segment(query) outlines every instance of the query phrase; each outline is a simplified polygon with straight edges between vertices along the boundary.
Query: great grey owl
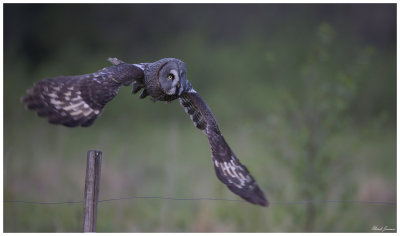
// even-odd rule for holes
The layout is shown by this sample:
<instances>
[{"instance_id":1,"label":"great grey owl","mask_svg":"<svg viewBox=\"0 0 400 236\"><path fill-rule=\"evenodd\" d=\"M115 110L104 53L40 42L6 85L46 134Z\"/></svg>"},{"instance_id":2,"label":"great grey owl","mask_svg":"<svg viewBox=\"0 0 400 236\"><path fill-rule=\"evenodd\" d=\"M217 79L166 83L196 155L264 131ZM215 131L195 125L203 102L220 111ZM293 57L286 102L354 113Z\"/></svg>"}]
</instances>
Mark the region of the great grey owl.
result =
<instances>
[{"instance_id":1,"label":"great grey owl","mask_svg":"<svg viewBox=\"0 0 400 236\"><path fill-rule=\"evenodd\" d=\"M22 98L28 109L35 110L39 116L48 118L49 123L60 124L70 127L81 126L90 126L102 112L105 105L116 96L121 86L133 85L133 94L143 89L139 97L143 98L150 95L154 101L171 101L178 99L186 112L193 121L195 126L206 134L211 145L212 159L217 177L233 192L249 202L263 206L268 206L268 202L264 194L245 166L240 162L226 142L219 129L213 114L203 99L192 87L186 77L186 67L183 61L173 58L165 58L152 63L129 64L115 58L109 59L113 66L102 69L95 73L72 76L63 76L45 79L34 84L33 88L29 89L26 96Z\"/></svg>"}]
</instances>

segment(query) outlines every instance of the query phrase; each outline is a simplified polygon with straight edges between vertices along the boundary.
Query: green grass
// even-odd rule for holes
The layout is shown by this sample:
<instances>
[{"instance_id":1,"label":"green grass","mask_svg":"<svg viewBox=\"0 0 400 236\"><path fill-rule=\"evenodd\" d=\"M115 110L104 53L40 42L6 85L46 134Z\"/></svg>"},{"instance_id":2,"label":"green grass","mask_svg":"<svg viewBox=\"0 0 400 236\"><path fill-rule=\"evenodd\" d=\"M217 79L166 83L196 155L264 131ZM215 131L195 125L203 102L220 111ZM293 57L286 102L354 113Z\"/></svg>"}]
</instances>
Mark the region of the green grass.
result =
<instances>
[{"instance_id":1,"label":"green grass","mask_svg":"<svg viewBox=\"0 0 400 236\"><path fill-rule=\"evenodd\" d=\"M101 199L135 196L165 196L183 198L193 198L204 197L238 199L216 179L210 159L210 153L206 137L192 126L190 121L173 121L179 116L184 116L183 111L179 114L164 117L164 122L150 121L142 124L117 122L113 124L105 124L101 119L90 129L79 128L71 129L49 125L39 118L32 118L30 123L15 124L5 127L6 135L15 129L24 130L24 135L7 135L5 141L4 184L6 200L46 201L74 201L83 199L84 176L87 149L98 149L103 151L103 161L101 183ZM257 122L250 125L230 127L220 123L226 138L236 153L252 172L271 202L314 200L395 200L395 168L390 160L395 154L395 134L381 129L365 134L354 128L336 134L330 138L325 151L335 156L335 160L319 174L329 182L325 193L318 193L311 199L305 199L300 188L306 186L313 186L314 182L304 183L294 177L295 167L279 159L287 157L289 162L304 162L298 159L301 151L286 143L284 133L267 122ZM203 201L178 201L154 199L131 199L100 203L98 213L98 232L125 232L129 231L152 232L222 231L235 232L276 232L285 231L294 232L303 230L305 205L273 205L266 209L239 202ZM46 232L50 231L75 232L81 230L82 205L34 205L5 203L4 229L8 232ZM336 204L317 204L315 231L368 231L372 225L395 225L396 211L392 206L340 203ZM370 199L363 188L368 188L368 182L372 179L383 186L373 185L384 192L379 193L380 199ZM175 103L163 106L179 106Z\"/></svg>"}]
</instances>

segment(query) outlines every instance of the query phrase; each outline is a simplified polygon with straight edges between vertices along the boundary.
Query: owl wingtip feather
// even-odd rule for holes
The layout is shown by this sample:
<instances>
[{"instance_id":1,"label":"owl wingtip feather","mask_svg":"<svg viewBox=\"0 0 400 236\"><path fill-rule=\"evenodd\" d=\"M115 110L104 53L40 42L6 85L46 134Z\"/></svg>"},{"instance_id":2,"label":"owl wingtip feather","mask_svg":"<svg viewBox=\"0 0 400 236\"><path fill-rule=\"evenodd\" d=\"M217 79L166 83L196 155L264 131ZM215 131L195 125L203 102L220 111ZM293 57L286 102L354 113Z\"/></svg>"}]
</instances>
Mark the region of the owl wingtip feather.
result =
<instances>
[{"instance_id":1,"label":"owl wingtip feather","mask_svg":"<svg viewBox=\"0 0 400 236\"><path fill-rule=\"evenodd\" d=\"M242 198L248 202L253 204L262 206L267 207L269 206L269 203L262 190L257 186L254 189L247 192L241 192L237 189L233 188L233 186L229 186L228 184L228 188L233 192L237 194Z\"/></svg>"},{"instance_id":2,"label":"owl wingtip feather","mask_svg":"<svg viewBox=\"0 0 400 236\"><path fill-rule=\"evenodd\" d=\"M264 194L261 190L262 189L257 188L256 192L253 196L252 195L251 202L257 205L264 206L264 207L268 207L269 205L269 203Z\"/></svg>"},{"instance_id":3,"label":"owl wingtip feather","mask_svg":"<svg viewBox=\"0 0 400 236\"><path fill-rule=\"evenodd\" d=\"M269 205L269 203L262 190L258 187L252 192L252 194L248 197L244 197L242 198L249 202L253 204L258 205L265 207L268 207Z\"/></svg>"}]
</instances>

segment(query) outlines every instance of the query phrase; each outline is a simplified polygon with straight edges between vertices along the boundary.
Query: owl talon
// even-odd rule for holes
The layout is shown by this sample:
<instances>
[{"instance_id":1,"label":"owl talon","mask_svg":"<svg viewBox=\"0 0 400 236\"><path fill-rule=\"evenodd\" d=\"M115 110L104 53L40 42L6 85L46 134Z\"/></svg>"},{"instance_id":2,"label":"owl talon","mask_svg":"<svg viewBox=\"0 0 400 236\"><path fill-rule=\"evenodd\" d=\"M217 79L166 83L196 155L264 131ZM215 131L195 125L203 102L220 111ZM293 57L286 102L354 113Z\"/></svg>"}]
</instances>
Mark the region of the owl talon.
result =
<instances>
[{"instance_id":1,"label":"owl talon","mask_svg":"<svg viewBox=\"0 0 400 236\"><path fill-rule=\"evenodd\" d=\"M140 99L143 99L149 95L149 92L148 94L147 90L144 89L140 95L139 96Z\"/></svg>"},{"instance_id":2,"label":"owl talon","mask_svg":"<svg viewBox=\"0 0 400 236\"><path fill-rule=\"evenodd\" d=\"M145 87L144 84L139 83L135 81L133 84L132 93L135 94L143 88Z\"/></svg>"}]
</instances>

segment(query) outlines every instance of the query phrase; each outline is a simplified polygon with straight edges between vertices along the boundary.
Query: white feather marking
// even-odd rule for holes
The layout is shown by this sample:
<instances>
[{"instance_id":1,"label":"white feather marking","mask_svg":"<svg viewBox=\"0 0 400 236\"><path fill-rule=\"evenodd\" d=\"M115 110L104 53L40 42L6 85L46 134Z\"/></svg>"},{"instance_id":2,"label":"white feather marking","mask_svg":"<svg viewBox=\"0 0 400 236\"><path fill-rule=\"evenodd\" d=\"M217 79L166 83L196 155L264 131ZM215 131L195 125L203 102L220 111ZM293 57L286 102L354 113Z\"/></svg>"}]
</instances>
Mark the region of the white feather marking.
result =
<instances>
[{"instance_id":1,"label":"white feather marking","mask_svg":"<svg viewBox=\"0 0 400 236\"><path fill-rule=\"evenodd\" d=\"M74 103L68 106L62 108L67 111L68 111L76 108L84 104L84 102L82 101L78 103Z\"/></svg>"},{"instance_id":2,"label":"white feather marking","mask_svg":"<svg viewBox=\"0 0 400 236\"><path fill-rule=\"evenodd\" d=\"M132 64L135 66L141 69L142 70L144 70L144 65L140 64Z\"/></svg>"},{"instance_id":3,"label":"white feather marking","mask_svg":"<svg viewBox=\"0 0 400 236\"><path fill-rule=\"evenodd\" d=\"M240 171L238 175L240 176L240 180L243 182L246 182L246 178L244 177L242 173L241 174Z\"/></svg>"},{"instance_id":4,"label":"white feather marking","mask_svg":"<svg viewBox=\"0 0 400 236\"><path fill-rule=\"evenodd\" d=\"M82 97L78 95L77 97L71 99L71 101L81 101L82 99Z\"/></svg>"},{"instance_id":5,"label":"white feather marking","mask_svg":"<svg viewBox=\"0 0 400 236\"><path fill-rule=\"evenodd\" d=\"M60 105L65 104L63 102L58 100L52 99L49 101L54 105Z\"/></svg>"},{"instance_id":6,"label":"white feather marking","mask_svg":"<svg viewBox=\"0 0 400 236\"><path fill-rule=\"evenodd\" d=\"M216 160L214 160L214 163L216 167L219 167L219 162Z\"/></svg>"},{"instance_id":7,"label":"white feather marking","mask_svg":"<svg viewBox=\"0 0 400 236\"><path fill-rule=\"evenodd\" d=\"M231 173L231 169L229 168L226 169L227 173L231 176L229 177L236 178L236 176L235 175Z\"/></svg>"},{"instance_id":8,"label":"white feather marking","mask_svg":"<svg viewBox=\"0 0 400 236\"><path fill-rule=\"evenodd\" d=\"M190 93L198 93L192 88L187 92Z\"/></svg>"},{"instance_id":9,"label":"white feather marking","mask_svg":"<svg viewBox=\"0 0 400 236\"><path fill-rule=\"evenodd\" d=\"M74 90L74 87L69 87L66 89L70 90Z\"/></svg>"},{"instance_id":10,"label":"white feather marking","mask_svg":"<svg viewBox=\"0 0 400 236\"><path fill-rule=\"evenodd\" d=\"M70 115L75 116L80 114L83 112L80 110L72 112L71 111Z\"/></svg>"},{"instance_id":11,"label":"white feather marking","mask_svg":"<svg viewBox=\"0 0 400 236\"><path fill-rule=\"evenodd\" d=\"M233 165L230 165L233 175L234 173L235 178L238 178L239 180L239 177L236 171L236 166L232 164Z\"/></svg>"},{"instance_id":12,"label":"white feather marking","mask_svg":"<svg viewBox=\"0 0 400 236\"><path fill-rule=\"evenodd\" d=\"M226 169L227 169L225 165L224 167L225 162L224 161L221 165L221 170L222 170L224 175L226 175Z\"/></svg>"},{"instance_id":13,"label":"white feather marking","mask_svg":"<svg viewBox=\"0 0 400 236\"><path fill-rule=\"evenodd\" d=\"M58 96L54 93L48 93L47 95L50 97L54 98L58 98Z\"/></svg>"},{"instance_id":14,"label":"white feather marking","mask_svg":"<svg viewBox=\"0 0 400 236\"><path fill-rule=\"evenodd\" d=\"M230 175L228 176L234 177L234 176L230 171L230 167L228 163L227 162L223 162L224 168L223 166L224 173L225 175L225 171Z\"/></svg>"},{"instance_id":15,"label":"white feather marking","mask_svg":"<svg viewBox=\"0 0 400 236\"><path fill-rule=\"evenodd\" d=\"M231 176L235 178L238 178L239 180L239 177L236 171L236 166L234 164L228 163L228 165L230 168L232 175Z\"/></svg>"},{"instance_id":16,"label":"white feather marking","mask_svg":"<svg viewBox=\"0 0 400 236\"><path fill-rule=\"evenodd\" d=\"M88 110L83 113L85 117L86 115L86 117L89 116L92 112L94 110L91 109L89 110Z\"/></svg>"},{"instance_id":17,"label":"white feather marking","mask_svg":"<svg viewBox=\"0 0 400 236\"><path fill-rule=\"evenodd\" d=\"M69 91L63 94L66 96L71 96L71 92Z\"/></svg>"}]
</instances>

